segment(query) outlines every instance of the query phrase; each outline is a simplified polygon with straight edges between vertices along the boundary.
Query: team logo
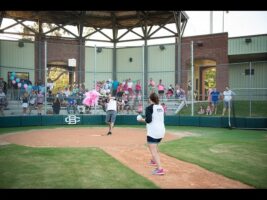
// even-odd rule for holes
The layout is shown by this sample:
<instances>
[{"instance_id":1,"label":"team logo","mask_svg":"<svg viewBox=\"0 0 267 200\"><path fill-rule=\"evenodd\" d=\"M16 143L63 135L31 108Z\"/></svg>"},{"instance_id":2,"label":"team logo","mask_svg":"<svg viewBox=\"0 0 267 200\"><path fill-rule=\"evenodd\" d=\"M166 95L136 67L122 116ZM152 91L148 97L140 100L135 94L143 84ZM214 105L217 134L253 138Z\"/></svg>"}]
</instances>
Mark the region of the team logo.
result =
<instances>
[{"instance_id":1,"label":"team logo","mask_svg":"<svg viewBox=\"0 0 267 200\"><path fill-rule=\"evenodd\" d=\"M67 115L69 116L65 118L65 122L69 124L77 124L77 122L80 122L80 117L78 117L75 115Z\"/></svg>"}]
</instances>

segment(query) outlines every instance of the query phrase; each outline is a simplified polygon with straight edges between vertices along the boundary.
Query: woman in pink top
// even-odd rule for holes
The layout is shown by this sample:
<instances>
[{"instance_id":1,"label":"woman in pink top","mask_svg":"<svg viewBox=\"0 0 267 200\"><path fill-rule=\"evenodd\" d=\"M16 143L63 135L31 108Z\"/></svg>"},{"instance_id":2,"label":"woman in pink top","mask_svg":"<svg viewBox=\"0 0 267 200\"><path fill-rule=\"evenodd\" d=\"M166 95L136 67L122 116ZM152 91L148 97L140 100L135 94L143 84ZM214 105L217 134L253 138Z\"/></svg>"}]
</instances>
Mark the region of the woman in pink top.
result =
<instances>
[{"instance_id":1,"label":"woman in pink top","mask_svg":"<svg viewBox=\"0 0 267 200\"><path fill-rule=\"evenodd\" d=\"M165 88L163 84L162 85L162 81L160 78L159 83L157 86L158 90L159 98L161 97L163 101L164 92Z\"/></svg>"},{"instance_id":2,"label":"woman in pink top","mask_svg":"<svg viewBox=\"0 0 267 200\"><path fill-rule=\"evenodd\" d=\"M161 103L162 106L164 111L164 115L166 115L167 109L167 107L165 103Z\"/></svg>"},{"instance_id":3,"label":"woman in pink top","mask_svg":"<svg viewBox=\"0 0 267 200\"><path fill-rule=\"evenodd\" d=\"M122 83L119 83L117 90L117 97L122 97L123 91L123 87Z\"/></svg>"},{"instance_id":4,"label":"woman in pink top","mask_svg":"<svg viewBox=\"0 0 267 200\"><path fill-rule=\"evenodd\" d=\"M140 80L138 80L136 86L135 84L135 88L136 96L138 96L141 92L141 85Z\"/></svg>"},{"instance_id":5,"label":"woman in pink top","mask_svg":"<svg viewBox=\"0 0 267 200\"><path fill-rule=\"evenodd\" d=\"M123 86L123 90L127 95L128 93L128 80L126 80L124 85Z\"/></svg>"},{"instance_id":6,"label":"woman in pink top","mask_svg":"<svg viewBox=\"0 0 267 200\"><path fill-rule=\"evenodd\" d=\"M137 113L142 114L143 110L142 102L140 101L139 100L138 105Z\"/></svg>"},{"instance_id":7,"label":"woman in pink top","mask_svg":"<svg viewBox=\"0 0 267 200\"><path fill-rule=\"evenodd\" d=\"M155 83L151 77L148 85L149 89L149 92L150 94L155 92Z\"/></svg>"}]
</instances>

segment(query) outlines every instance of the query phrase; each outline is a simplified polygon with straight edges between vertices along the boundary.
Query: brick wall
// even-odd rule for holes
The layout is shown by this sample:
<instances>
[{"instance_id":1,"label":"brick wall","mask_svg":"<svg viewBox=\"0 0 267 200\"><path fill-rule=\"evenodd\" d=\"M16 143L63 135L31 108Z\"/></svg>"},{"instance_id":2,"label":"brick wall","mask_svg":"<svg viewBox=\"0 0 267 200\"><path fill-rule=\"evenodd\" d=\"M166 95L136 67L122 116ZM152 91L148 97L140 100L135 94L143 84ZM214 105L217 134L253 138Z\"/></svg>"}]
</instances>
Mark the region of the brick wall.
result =
<instances>
[{"instance_id":1,"label":"brick wall","mask_svg":"<svg viewBox=\"0 0 267 200\"><path fill-rule=\"evenodd\" d=\"M182 88L187 89L187 77L188 73L191 68L190 63L190 44L193 40L195 44L200 41L204 44L200 47L194 44L194 59L208 59L216 61L216 83L218 91L223 91L226 85L228 85L229 76L228 71L228 33L220 33L218 34L214 34L204 35L189 37L182 37L182 53L181 57L182 67L182 77L181 75ZM48 38L47 41L47 63L59 61L63 62L67 64L69 58L75 58L77 62L77 67L75 68L76 78L78 82L84 82L85 77L85 73L78 74L79 69L82 73L85 69L85 60L84 56L85 50L84 44L80 49L79 43L85 44L77 40L63 40ZM36 70L35 74L36 80L38 80L39 74L38 67L40 63L44 67L44 47L41 43L40 51L38 42L36 42L35 49L35 66ZM42 81L44 81L44 73L41 73ZM41 51L41 54L38 52ZM41 59L41 62L38 60Z\"/></svg>"},{"instance_id":2,"label":"brick wall","mask_svg":"<svg viewBox=\"0 0 267 200\"><path fill-rule=\"evenodd\" d=\"M187 79L187 74L191 67L190 61L191 51L190 47L191 45L191 41L194 41L194 59L208 59L216 61L216 86L219 91L223 91L226 85L228 85L229 78L228 69L228 33L220 33L218 34L214 34L186 37L182 38L182 56L181 54L182 62L182 87L186 89L188 80ZM203 46L198 46L196 42L202 42Z\"/></svg>"},{"instance_id":3,"label":"brick wall","mask_svg":"<svg viewBox=\"0 0 267 200\"><path fill-rule=\"evenodd\" d=\"M59 62L64 63L68 66L68 59L73 58L75 58L77 66L76 66L74 71L75 71L76 80L81 83L84 82L85 77L83 73L77 73L80 71L84 71L85 69L84 62L84 58L85 46L83 45L79 46L80 42L79 40L69 40L57 39L47 38L47 64L51 63L52 62ZM44 68L44 45L42 41L42 43L36 42L35 49L35 70L36 68L35 76L37 77L37 81L39 76L38 72L39 70L39 65L41 64L43 70ZM41 81L44 82L44 73L42 73L41 77ZM41 45L41 46L39 50L39 45ZM80 43L84 44L83 42Z\"/></svg>"}]
</instances>

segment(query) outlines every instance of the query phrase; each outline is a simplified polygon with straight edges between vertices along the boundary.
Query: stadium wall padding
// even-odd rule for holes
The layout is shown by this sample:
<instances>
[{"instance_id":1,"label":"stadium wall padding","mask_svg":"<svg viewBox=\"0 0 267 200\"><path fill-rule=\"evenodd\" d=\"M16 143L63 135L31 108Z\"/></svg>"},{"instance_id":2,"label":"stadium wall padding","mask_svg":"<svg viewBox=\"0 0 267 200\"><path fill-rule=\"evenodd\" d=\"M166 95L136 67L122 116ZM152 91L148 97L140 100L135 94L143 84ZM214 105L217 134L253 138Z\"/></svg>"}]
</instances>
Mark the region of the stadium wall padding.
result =
<instances>
[{"instance_id":1,"label":"stadium wall padding","mask_svg":"<svg viewBox=\"0 0 267 200\"><path fill-rule=\"evenodd\" d=\"M44 126L55 125L61 125L65 123L63 117L65 116L61 115L53 115L51 116L47 115L43 115L45 116L41 116L42 125ZM20 120L23 121L23 120L24 119Z\"/></svg>"},{"instance_id":2,"label":"stadium wall padding","mask_svg":"<svg viewBox=\"0 0 267 200\"><path fill-rule=\"evenodd\" d=\"M68 124L68 115L44 115L40 116L12 116L0 117L0 128L7 127L33 126L64 125L75 126L75 124ZM227 117L207 116L200 117L198 116L165 116L165 125L176 126L189 126L210 127L225 128L229 126L229 122ZM231 118L231 124L233 127L244 128L267 128L267 118L235 117L237 118ZM105 125L105 115L76 115L77 119L76 121L76 125ZM136 120L136 115L117 115L115 125L144 125Z\"/></svg>"}]
</instances>

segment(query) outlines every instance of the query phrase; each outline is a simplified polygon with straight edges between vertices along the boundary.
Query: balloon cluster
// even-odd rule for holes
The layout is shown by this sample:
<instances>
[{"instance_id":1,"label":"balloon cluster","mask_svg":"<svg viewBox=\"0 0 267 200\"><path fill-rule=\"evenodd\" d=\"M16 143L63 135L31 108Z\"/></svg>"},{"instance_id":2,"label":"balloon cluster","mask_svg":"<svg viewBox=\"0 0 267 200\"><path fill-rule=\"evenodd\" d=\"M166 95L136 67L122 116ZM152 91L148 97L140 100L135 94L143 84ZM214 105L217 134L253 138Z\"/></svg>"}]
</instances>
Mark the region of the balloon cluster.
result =
<instances>
[{"instance_id":1,"label":"balloon cluster","mask_svg":"<svg viewBox=\"0 0 267 200\"><path fill-rule=\"evenodd\" d=\"M93 90L85 93L86 97L83 101L82 103L87 106L92 106L97 105L98 100L100 95L96 90Z\"/></svg>"},{"instance_id":2,"label":"balloon cluster","mask_svg":"<svg viewBox=\"0 0 267 200\"><path fill-rule=\"evenodd\" d=\"M10 81L11 80L13 85L17 84L18 88L21 88L23 86L24 89L28 89L31 90L32 88L32 86L25 83L22 85L20 78L16 77L16 72L12 72L10 77Z\"/></svg>"}]
</instances>

